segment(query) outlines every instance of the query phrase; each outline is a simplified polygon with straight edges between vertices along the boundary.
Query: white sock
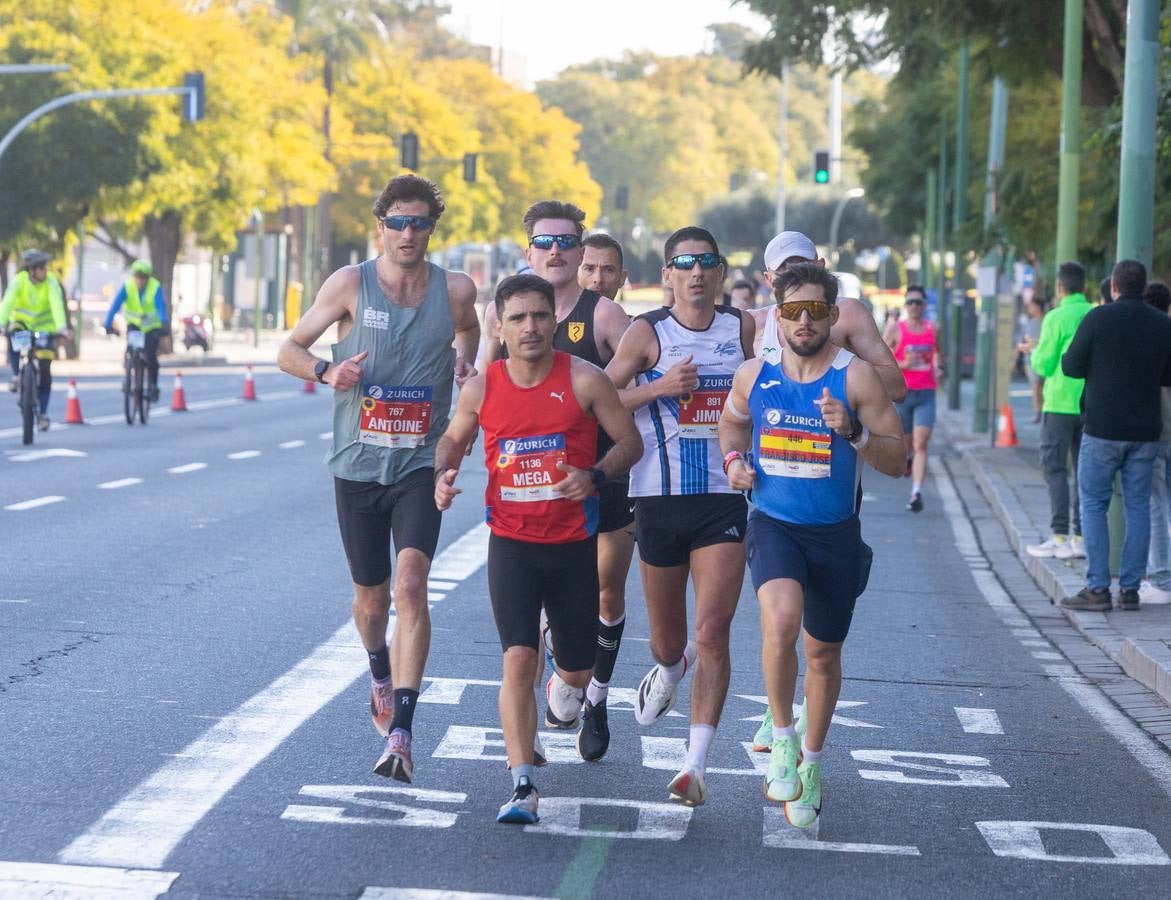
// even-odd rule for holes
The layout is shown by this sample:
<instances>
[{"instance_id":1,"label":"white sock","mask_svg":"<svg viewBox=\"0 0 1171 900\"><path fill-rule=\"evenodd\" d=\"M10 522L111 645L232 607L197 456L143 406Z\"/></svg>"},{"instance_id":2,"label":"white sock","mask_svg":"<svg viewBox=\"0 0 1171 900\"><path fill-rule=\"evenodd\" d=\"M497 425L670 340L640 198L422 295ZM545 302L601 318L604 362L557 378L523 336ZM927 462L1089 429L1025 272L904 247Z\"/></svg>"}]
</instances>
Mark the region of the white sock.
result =
<instances>
[{"instance_id":1,"label":"white sock","mask_svg":"<svg viewBox=\"0 0 1171 900\"><path fill-rule=\"evenodd\" d=\"M912 494L921 494L921 483L913 483L912 488Z\"/></svg>"},{"instance_id":2,"label":"white sock","mask_svg":"<svg viewBox=\"0 0 1171 900\"><path fill-rule=\"evenodd\" d=\"M608 684L602 684L592 677L587 688L586 695L589 702L592 706L596 706L600 703L604 702L608 694Z\"/></svg>"},{"instance_id":3,"label":"white sock","mask_svg":"<svg viewBox=\"0 0 1171 900\"><path fill-rule=\"evenodd\" d=\"M774 726L772 729L772 734L773 740L779 740L788 737L796 737L797 735L795 725L791 724L789 726L783 727L778 727Z\"/></svg>"},{"instance_id":4,"label":"white sock","mask_svg":"<svg viewBox=\"0 0 1171 900\"><path fill-rule=\"evenodd\" d=\"M820 761L823 751L811 751L803 742L802 751L803 761L808 762L815 762Z\"/></svg>"},{"instance_id":5,"label":"white sock","mask_svg":"<svg viewBox=\"0 0 1171 900\"><path fill-rule=\"evenodd\" d=\"M659 664L664 682L669 685L678 684L683 678L687 668L686 656L682 656L676 663L669 665Z\"/></svg>"},{"instance_id":6,"label":"white sock","mask_svg":"<svg viewBox=\"0 0 1171 900\"><path fill-rule=\"evenodd\" d=\"M689 743L685 763L685 768L693 768L702 773L705 771L707 752L714 737L715 727L708 725L691 725L689 735Z\"/></svg>"}]
</instances>

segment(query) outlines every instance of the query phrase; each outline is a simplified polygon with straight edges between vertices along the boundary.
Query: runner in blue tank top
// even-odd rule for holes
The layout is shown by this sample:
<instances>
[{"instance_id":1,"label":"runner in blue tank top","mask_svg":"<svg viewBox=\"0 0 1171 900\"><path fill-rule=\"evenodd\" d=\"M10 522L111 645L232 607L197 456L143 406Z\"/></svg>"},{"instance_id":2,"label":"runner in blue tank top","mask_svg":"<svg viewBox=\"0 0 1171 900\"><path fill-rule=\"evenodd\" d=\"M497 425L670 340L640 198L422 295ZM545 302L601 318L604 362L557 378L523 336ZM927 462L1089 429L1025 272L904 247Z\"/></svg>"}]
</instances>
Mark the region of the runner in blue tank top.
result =
<instances>
[{"instance_id":1,"label":"runner in blue tank top","mask_svg":"<svg viewBox=\"0 0 1171 900\"><path fill-rule=\"evenodd\" d=\"M841 686L841 649L850 626L855 600L865 587L870 555L861 538L855 495L862 461L896 478L904 471L900 421L874 368L828 341L836 317L837 279L817 264L799 263L785 269L774 282L777 322L786 344L776 365L752 358L738 369L720 422L719 436L730 487L752 491L755 507L749 518L746 554L760 606L765 681L773 723L765 794L783 807L791 824L810 828L817 820L821 805L821 753ZM806 730L802 747L792 716L797 670L796 640L804 624Z\"/></svg>"},{"instance_id":2,"label":"runner in blue tank top","mask_svg":"<svg viewBox=\"0 0 1171 900\"><path fill-rule=\"evenodd\" d=\"M277 354L281 369L306 381L315 380L334 388L333 442L326 461L334 480L338 523L354 586L353 615L371 667L371 714L375 728L387 738L374 772L408 783L412 779L411 729L431 636L426 584L439 533L440 515L433 502L434 449L447 423L453 386L476 374L472 366L479 340L475 285L466 274L446 271L426 261L429 240L445 207L434 183L411 174L392 178L373 206L380 256L334 271ZM330 360L318 358L309 350L334 323L339 337ZM389 617L392 536L396 555L395 603L396 625L389 649L386 640Z\"/></svg>"}]
</instances>

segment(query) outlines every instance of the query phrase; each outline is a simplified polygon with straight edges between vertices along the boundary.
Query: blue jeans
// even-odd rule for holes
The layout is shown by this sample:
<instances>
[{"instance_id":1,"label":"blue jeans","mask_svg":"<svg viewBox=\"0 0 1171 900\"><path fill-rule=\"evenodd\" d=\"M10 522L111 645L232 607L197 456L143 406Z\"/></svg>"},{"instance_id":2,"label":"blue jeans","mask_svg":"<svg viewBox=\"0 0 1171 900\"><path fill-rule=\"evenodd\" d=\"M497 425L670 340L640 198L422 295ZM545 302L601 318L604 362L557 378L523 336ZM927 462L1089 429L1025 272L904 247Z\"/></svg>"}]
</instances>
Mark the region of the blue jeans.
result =
<instances>
[{"instance_id":1,"label":"blue jeans","mask_svg":"<svg viewBox=\"0 0 1171 900\"><path fill-rule=\"evenodd\" d=\"M1125 535L1121 555L1119 581L1121 590L1137 590L1146 566L1150 539L1150 495L1153 466L1159 442L1127 442L1102 439L1083 433L1079 458L1078 479L1083 534L1088 563L1087 584L1091 589L1109 589L1111 579L1109 568L1110 545L1107 522L1107 512L1112 494L1114 476L1120 472L1124 507Z\"/></svg>"},{"instance_id":2,"label":"blue jeans","mask_svg":"<svg viewBox=\"0 0 1171 900\"><path fill-rule=\"evenodd\" d=\"M1164 590L1171 590L1171 559L1169 529L1169 502L1168 487L1171 483L1171 442L1159 442L1152 475L1150 508L1151 524L1150 549L1148 567L1148 580L1155 586Z\"/></svg>"}]
</instances>

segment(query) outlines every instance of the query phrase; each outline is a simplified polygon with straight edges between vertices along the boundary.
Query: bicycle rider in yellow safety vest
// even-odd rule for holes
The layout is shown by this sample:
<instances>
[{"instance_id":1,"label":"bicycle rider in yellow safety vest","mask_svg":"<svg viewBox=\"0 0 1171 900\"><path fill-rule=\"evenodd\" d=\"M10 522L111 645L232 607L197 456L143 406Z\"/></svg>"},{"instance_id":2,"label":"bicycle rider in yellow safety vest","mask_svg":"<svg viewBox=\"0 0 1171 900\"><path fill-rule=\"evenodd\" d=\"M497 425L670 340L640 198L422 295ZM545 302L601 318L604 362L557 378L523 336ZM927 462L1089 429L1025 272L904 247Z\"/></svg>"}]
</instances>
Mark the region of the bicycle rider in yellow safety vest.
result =
<instances>
[{"instance_id":1,"label":"bicycle rider in yellow safety vest","mask_svg":"<svg viewBox=\"0 0 1171 900\"><path fill-rule=\"evenodd\" d=\"M30 249L22 255L22 269L9 285L0 304L0 330L8 329L9 325L49 335L47 345L37 347L36 354L40 376L38 398L39 409L38 426L43 432L50 426L47 412L51 394L51 363L56 355L54 338L56 334L69 335L63 290L56 278L48 273L49 253ZM10 390L14 392L18 389L20 358L9 343L9 359L13 374Z\"/></svg>"},{"instance_id":2,"label":"bicycle rider in yellow safety vest","mask_svg":"<svg viewBox=\"0 0 1171 900\"><path fill-rule=\"evenodd\" d=\"M108 333L113 331L113 318L121 309L128 331L140 330L145 336L144 354L146 358L149 383L150 402L157 402L159 398L158 379L159 368L158 349L160 337L169 332L168 308L161 284L154 276L150 262L139 258L130 266L131 277L126 280L116 296L105 318L104 327Z\"/></svg>"}]
</instances>

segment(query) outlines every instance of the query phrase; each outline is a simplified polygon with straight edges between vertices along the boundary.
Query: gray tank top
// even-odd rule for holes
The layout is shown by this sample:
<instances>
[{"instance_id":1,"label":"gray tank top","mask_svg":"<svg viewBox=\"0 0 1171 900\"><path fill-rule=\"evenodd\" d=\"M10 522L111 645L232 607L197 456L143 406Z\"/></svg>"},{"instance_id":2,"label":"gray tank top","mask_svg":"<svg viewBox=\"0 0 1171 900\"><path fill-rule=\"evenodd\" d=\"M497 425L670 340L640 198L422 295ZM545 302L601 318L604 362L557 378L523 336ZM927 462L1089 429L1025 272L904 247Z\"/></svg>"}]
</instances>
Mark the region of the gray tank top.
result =
<instances>
[{"instance_id":1,"label":"gray tank top","mask_svg":"<svg viewBox=\"0 0 1171 900\"><path fill-rule=\"evenodd\" d=\"M379 286L374 259L359 264L361 280L354 325L345 338L331 347L333 362L339 362L366 350L370 353L362 364L363 384L347 392L334 391L333 439L325 463L333 475L347 480L394 484L413 471L434 466L434 447L448 425L454 381L454 328L450 312L445 270L429 262L429 283L423 303L412 309L390 303Z\"/></svg>"}]
</instances>

